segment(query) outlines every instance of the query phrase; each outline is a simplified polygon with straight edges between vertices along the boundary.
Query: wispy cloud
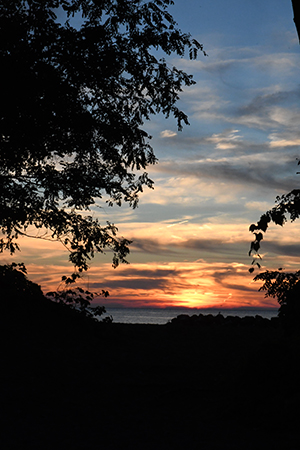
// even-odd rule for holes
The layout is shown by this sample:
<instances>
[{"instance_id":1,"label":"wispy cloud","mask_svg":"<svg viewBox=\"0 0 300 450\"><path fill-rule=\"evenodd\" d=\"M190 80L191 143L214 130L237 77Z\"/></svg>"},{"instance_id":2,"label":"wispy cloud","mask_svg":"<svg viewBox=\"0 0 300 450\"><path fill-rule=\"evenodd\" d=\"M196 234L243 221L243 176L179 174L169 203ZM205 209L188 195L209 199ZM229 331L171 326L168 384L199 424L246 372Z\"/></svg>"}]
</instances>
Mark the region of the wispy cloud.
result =
<instances>
[{"instance_id":1,"label":"wispy cloud","mask_svg":"<svg viewBox=\"0 0 300 450\"><path fill-rule=\"evenodd\" d=\"M275 134L271 134L269 137L271 142L270 143L270 147L272 148L295 147L299 147L300 145L300 137L292 136L281 135Z\"/></svg>"},{"instance_id":2,"label":"wispy cloud","mask_svg":"<svg viewBox=\"0 0 300 450\"><path fill-rule=\"evenodd\" d=\"M238 146L238 142L242 140L242 136L238 135L239 130L224 130L222 133L214 134L210 137L206 139L208 140L206 141L214 143L217 149L225 150L235 148Z\"/></svg>"}]
</instances>

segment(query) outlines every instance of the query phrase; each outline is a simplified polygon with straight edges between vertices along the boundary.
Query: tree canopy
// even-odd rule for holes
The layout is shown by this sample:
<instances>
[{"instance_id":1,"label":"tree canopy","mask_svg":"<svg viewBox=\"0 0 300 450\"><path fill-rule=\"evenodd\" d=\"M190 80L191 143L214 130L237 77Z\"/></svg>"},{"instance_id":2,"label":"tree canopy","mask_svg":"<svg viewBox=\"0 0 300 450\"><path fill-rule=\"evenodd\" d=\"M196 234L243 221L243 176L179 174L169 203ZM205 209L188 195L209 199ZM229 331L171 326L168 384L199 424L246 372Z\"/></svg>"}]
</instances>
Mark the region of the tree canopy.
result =
<instances>
[{"instance_id":1,"label":"tree canopy","mask_svg":"<svg viewBox=\"0 0 300 450\"><path fill-rule=\"evenodd\" d=\"M124 262L128 253L129 240L118 238L116 226L108 222L104 226L88 212L100 199L110 206L128 202L131 207L137 207L138 197L144 186L153 187L153 183L145 171L148 165L157 163L150 141L151 137L143 128L144 123L154 114L161 112L165 117L174 116L179 129L189 122L186 114L178 108L177 103L182 87L193 85L192 76L168 64L161 54L183 56L187 50L191 59L195 59L202 46L188 34L181 32L168 10L171 0L15 0L3 0L0 5L0 52L2 83L0 111L0 227L2 234L0 241L0 251L7 249L12 252L19 248L16 238L29 232L29 226L48 231L47 237L59 240L70 252L70 260L80 271L88 269L88 260L96 253L109 249L113 251L113 265Z\"/></svg>"}]
</instances>

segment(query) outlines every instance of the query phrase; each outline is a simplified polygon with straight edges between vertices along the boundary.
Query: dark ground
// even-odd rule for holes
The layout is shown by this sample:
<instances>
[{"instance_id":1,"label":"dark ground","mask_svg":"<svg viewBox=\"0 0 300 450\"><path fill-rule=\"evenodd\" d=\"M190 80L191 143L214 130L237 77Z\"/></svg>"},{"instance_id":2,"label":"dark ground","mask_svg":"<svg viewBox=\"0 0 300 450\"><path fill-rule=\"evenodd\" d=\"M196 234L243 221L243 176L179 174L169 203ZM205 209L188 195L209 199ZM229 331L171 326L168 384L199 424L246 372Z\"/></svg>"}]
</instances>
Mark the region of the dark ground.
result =
<instances>
[{"instance_id":1,"label":"dark ground","mask_svg":"<svg viewBox=\"0 0 300 450\"><path fill-rule=\"evenodd\" d=\"M45 304L43 308L26 306L11 302L3 307L0 318L1 330L1 449L8 449L123 449L164 449L205 450L262 449L295 450L300 448L299 430L300 406L300 340L298 336L284 336L282 329L269 323L253 324L182 324L164 325L90 324L57 308L56 304Z\"/></svg>"}]
</instances>

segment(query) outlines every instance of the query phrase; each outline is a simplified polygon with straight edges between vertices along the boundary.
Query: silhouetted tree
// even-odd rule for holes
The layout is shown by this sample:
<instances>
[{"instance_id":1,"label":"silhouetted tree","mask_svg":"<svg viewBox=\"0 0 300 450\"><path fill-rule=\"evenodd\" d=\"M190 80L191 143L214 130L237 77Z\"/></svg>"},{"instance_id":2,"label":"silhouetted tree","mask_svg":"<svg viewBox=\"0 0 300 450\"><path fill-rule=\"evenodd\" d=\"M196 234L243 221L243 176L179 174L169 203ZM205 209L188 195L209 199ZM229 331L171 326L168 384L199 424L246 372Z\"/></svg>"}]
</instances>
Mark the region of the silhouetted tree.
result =
<instances>
[{"instance_id":1,"label":"silhouetted tree","mask_svg":"<svg viewBox=\"0 0 300 450\"><path fill-rule=\"evenodd\" d=\"M187 48L193 60L202 46L188 34L182 33L167 9L173 2L169 0L13 0L2 0L0 6L0 58L2 86L0 109L0 220L0 251L7 249L12 253L19 248L16 241L19 235L29 235L29 225L49 232L45 235L40 231L39 237L59 240L70 252L70 260L80 271L88 269L88 261L95 253L110 249L114 252L113 263L115 267L127 257L129 240L116 237L117 228L109 222L104 227L88 212L98 199L104 199L110 206L127 202L134 208L137 204L138 196L145 186L154 187L145 170L148 165L157 161L149 142L151 137L142 127L152 114L161 112L165 117L174 116L179 129L188 122L187 116L176 106L182 86L193 85L192 76L169 65L161 55L174 53L182 57Z\"/></svg>"},{"instance_id":2,"label":"silhouetted tree","mask_svg":"<svg viewBox=\"0 0 300 450\"><path fill-rule=\"evenodd\" d=\"M285 323L295 324L296 322L300 323L300 271L292 273L287 273L280 269L277 271L266 271L258 275L254 279L255 281L260 280L264 281L263 286L259 289L267 291L266 295L277 299L280 305L279 316L285 319ZM249 255L255 252L255 257L251 264L261 267L257 260L260 259L259 251L264 232L266 232L271 221L277 225L283 226L289 220L294 221L300 217L300 189L295 189L288 193L276 198L276 205L261 216L257 224L251 224L249 230L254 233L255 238L250 247ZM254 267L248 269L252 274Z\"/></svg>"},{"instance_id":3,"label":"silhouetted tree","mask_svg":"<svg viewBox=\"0 0 300 450\"><path fill-rule=\"evenodd\" d=\"M300 189L295 189L290 192L281 196L282 197L276 196L276 205L271 209L262 215L257 223L258 224L250 224L249 230L254 234L255 238L250 247L249 256L254 251L259 258L259 251L261 242L263 239L263 233L267 231L268 227L271 222L276 223L274 224L282 226L289 220L294 221L300 217ZM254 259L253 261L254 265L256 262ZM298 166L300 163L298 161ZM251 272L254 270L253 268Z\"/></svg>"},{"instance_id":4,"label":"silhouetted tree","mask_svg":"<svg viewBox=\"0 0 300 450\"><path fill-rule=\"evenodd\" d=\"M263 281L263 284L259 290L262 291L266 291L266 297L276 298L280 304L278 314L282 321L285 328L286 332L291 332L298 328L299 330L300 320L300 271L289 273L283 271L280 269L276 271L266 271L257 275L254 279L254 281Z\"/></svg>"},{"instance_id":5,"label":"silhouetted tree","mask_svg":"<svg viewBox=\"0 0 300 450\"><path fill-rule=\"evenodd\" d=\"M0 265L0 284L1 298L5 303L7 300L11 300L15 301L19 299L30 299L31 302L39 301L44 298L42 291L39 285L31 281L27 277L27 272L25 267L23 263L11 263L13 264Z\"/></svg>"}]
</instances>

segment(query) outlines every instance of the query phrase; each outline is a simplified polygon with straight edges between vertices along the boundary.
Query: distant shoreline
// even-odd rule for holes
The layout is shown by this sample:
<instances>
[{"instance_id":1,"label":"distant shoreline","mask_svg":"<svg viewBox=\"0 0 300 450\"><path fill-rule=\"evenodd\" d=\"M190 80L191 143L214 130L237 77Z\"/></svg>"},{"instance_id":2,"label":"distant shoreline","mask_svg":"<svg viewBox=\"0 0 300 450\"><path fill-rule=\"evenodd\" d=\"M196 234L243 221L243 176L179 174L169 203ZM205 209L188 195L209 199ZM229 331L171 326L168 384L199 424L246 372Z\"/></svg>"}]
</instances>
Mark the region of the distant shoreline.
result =
<instances>
[{"instance_id":1,"label":"distant shoreline","mask_svg":"<svg viewBox=\"0 0 300 450\"><path fill-rule=\"evenodd\" d=\"M270 319L278 316L278 308L254 308L245 307L233 309L226 308L199 308L169 307L163 308L141 307L140 308L134 307L128 308L124 307L120 308L106 306L106 315L113 317L113 322L117 323L148 324L165 324L180 315L192 316L207 315L214 316L221 315L225 317L230 316L237 316L241 318L245 316L252 316L254 317L258 315Z\"/></svg>"},{"instance_id":2,"label":"distant shoreline","mask_svg":"<svg viewBox=\"0 0 300 450\"><path fill-rule=\"evenodd\" d=\"M276 311L279 309L276 307L256 307L252 306L234 307L235 308L229 307L225 308L225 307L195 307L173 306L162 307L148 306L133 306L115 305L109 306L111 305L106 305L106 309L108 307L111 309L127 309L125 310L134 309L140 309L163 310L186 310L195 311L193 310L206 311L210 310L219 311L236 311L234 310L241 311L255 311L259 310L268 311Z\"/></svg>"}]
</instances>

